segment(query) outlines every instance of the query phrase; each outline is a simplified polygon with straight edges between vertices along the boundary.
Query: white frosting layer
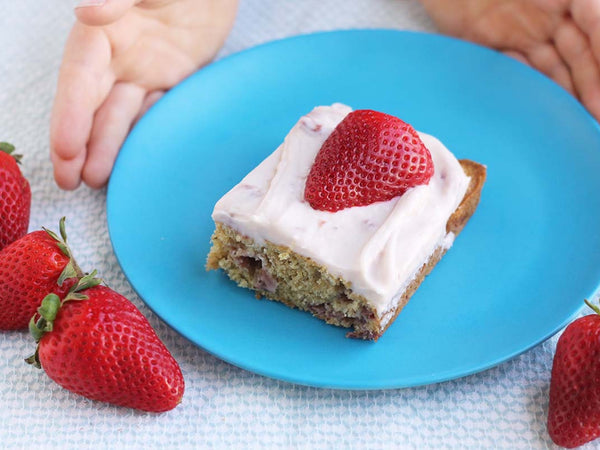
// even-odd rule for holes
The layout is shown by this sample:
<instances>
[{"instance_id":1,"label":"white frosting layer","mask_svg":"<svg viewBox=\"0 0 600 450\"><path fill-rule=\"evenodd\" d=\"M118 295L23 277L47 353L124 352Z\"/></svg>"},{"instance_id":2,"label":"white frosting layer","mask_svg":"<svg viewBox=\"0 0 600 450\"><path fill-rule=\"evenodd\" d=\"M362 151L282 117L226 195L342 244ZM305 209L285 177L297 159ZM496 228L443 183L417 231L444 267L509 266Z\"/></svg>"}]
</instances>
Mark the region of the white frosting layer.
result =
<instances>
[{"instance_id":1,"label":"white frosting layer","mask_svg":"<svg viewBox=\"0 0 600 450\"><path fill-rule=\"evenodd\" d=\"M285 246L327 268L329 272L350 282L354 291L362 295L375 305L380 314L387 312L437 246L451 247L454 235L446 233L446 222L464 197L469 181L457 160L440 141L430 135L419 133L433 160L435 172L429 184L412 188L400 197L366 206L348 208L334 213L313 209L304 199L304 185L314 159L323 143L337 125L352 110L344 105L336 104L330 106L320 106L299 120L286 137L282 145L217 202L212 216L215 222L220 222L259 242L268 241L275 244Z\"/></svg>"}]
</instances>

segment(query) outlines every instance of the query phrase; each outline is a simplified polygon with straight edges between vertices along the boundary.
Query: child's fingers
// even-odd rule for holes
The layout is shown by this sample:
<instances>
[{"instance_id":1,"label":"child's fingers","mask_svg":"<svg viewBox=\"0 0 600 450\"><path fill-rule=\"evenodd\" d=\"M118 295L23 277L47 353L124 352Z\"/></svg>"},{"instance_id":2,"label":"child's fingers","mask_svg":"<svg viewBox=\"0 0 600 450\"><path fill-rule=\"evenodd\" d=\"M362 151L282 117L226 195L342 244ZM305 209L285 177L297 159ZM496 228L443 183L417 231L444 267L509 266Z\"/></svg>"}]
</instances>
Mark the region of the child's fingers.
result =
<instances>
[{"instance_id":1,"label":"child's fingers","mask_svg":"<svg viewBox=\"0 0 600 450\"><path fill-rule=\"evenodd\" d=\"M105 0L105 2L97 1L83 1L74 9L78 20L84 24L91 26L101 26L109 24L119 19L132 7L136 4L141 2L141 0Z\"/></svg>"},{"instance_id":2,"label":"child's fingers","mask_svg":"<svg viewBox=\"0 0 600 450\"><path fill-rule=\"evenodd\" d=\"M572 94L575 95L573 84L569 70L554 47L549 44L543 44L533 48L525 55L524 53L512 50L503 51L503 53L515 59L540 71L548 76Z\"/></svg>"},{"instance_id":3,"label":"child's fingers","mask_svg":"<svg viewBox=\"0 0 600 450\"><path fill-rule=\"evenodd\" d=\"M153 8L162 7L170 3L176 2L181 0L143 0L139 1L136 3L143 7Z\"/></svg>"},{"instance_id":4,"label":"child's fingers","mask_svg":"<svg viewBox=\"0 0 600 450\"><path fill-rule=\"evenodd\" d=\"M165 91L159 90L149 92L146 96L139 111L134 120L136 123L141 117L143 115L164 95Z\"/></svg>"},{"instance_id":5,"label":"child's fingers","mask_svg":"<svg viewBox=\"0 0 600 450\"><path fill-rule=\"evenodd\" d=\"M103 33L96 29L76 24L68 38L60 71L55 99L53 107L50 132L51 156L54 165L57 184L64 189L74 189L79 185L81 172L86 153L86 145L91 132L94 113L107 96L114 82L114 76L110 68L110 44Z\"/></svg>"},{"instance_id":6,"label":"child's fingers","mask_svg":"<svg viewBox=\"0 0 600 450\"><path fill-rule=\"evenodd\" d=\"M577 26L573 21L565 21L558 29L555 36L555 41L557 49L559 53L568 66L572 75L573 83L576 91L581 101L595 118L600 118L600 68L593 54L588 38Z\"/></svg>"},{"instance_id":7,"label":"child's fingers","mask_svg":"<svg viewBox=\"0 0 600 450\"><path fill-rule=\"evenodd\" d=\"M587 35L594 53L596 60L600 62L600 3L596 0L573 0L571 8L571 14L578 27Z\"/></svg>"},{"instance_id":8,"label":"child's fingers","mask_svg":"<svg viewBox=\"0 0 600 450\"><path fill-rule=\"evenodd\" d=\"M114 22L119 19L130 9L136 5L151 8L162 7L177 0L103 0L84 0L74 9L78 20L84 24L91 26L103 26Z\"/></svg>"},{"instance_id":9,"label":"child's fingers","mask_svg":"<svg viewBox=\"0 0 600 450\"><path fill-rule=\"evenodd\" d=\"M130 129L143 103L146 93L145 89L131 83L116 83L111 92L96 113L93 127L88 145L88 151L82 174L83 181L92 188L99 188L105 185L109 177L118 152Z\"/></svg>"},{"instance_id":10,"label":"child's fingers","mask_svg":"<svg viewBox=\"0 0 600 450\"><path fill-rule=\"evenodd\" d=\"M575 89L570 71L565 62L554 46L548 43L544 43L530 49L528 53L528 58L532 66L548 76L572 94L576 95Z\"/></svg>"},{"instance_id":11,"label":"child's fingers","mask_svg":"<svg viewBox=\"0 0 600 450\"><path fill-rule=\"evenodd\" d=\"M81 181L81 169L85 161L86 153L82 152L72 159L68 160L64 160L57 158L55 154L51 154L51 160L53 164L54 173L54 177L57 185L63 189L72 190L78 187Z\"/></svg>"},{"instance_id":12,"label":"child's fingers","mask_svg":"<svg viewBox=\"0 0 600 450\"><path fill-rule=\"evenodd\" d=\"M521 52L514 50L504 50L503 53L508 56L524 64L529 65L531 65L530 64L526 56Z\"/></svg>"},{"instance_id":13,"label":"child's fingers","mask_svg":"<svg viewBox=\"0 0 600 450\"><path fill-rule=\"evenodd\" d=\"M573 0L571 8L571 14L576 25L586 34L596 67L600 66L600 3L596 0ZM596 118L600 120L600 98L600 94L596 94L594 99L589 99L588 103L594 102L594 106L586 105L592 112Z\"/></svg>"}]
</instances>

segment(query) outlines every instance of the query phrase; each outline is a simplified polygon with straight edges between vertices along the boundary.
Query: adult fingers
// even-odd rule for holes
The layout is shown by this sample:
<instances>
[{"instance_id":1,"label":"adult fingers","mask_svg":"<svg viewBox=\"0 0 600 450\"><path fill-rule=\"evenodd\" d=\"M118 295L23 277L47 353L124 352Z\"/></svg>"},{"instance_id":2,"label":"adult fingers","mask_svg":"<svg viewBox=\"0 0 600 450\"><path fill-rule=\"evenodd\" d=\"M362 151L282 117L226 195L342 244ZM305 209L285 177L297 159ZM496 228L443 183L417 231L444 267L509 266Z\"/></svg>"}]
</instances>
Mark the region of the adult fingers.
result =
<instances>
[{"instance_id":1,"label":"adult fingers","mask_svg":"<svg viewBox=\"0 0 600 450\"><path fill-rule=\"evenodd\" d=\"M99 188L105 185L108 180L118 152L143 104L146 94L145 89L134 84L128 83L116 83L108 96L96 113L93 127L88 145L88 152L82 173L82 179L89 186L93 188Z\"/></svg>"},{"instance_id":2,"label":"adult fingers","mask_svg":"<svg viewBox=\"0 0 600 450\"><path fill-rule=\"evenodd\" d=\"M110 69L110 45L103 33L99 30L76 24L68 38L59 75L56 93L51 118L50 135L51 159L54 165L54 174L57 184L64 189L75 189L80 183L81 171L86 154L86 146L92 126L95 111L107 96L114 82L114 77Z\"/></svg>"},{"instance_id":3,"label":"adult fingers","mask_svg":"<svg viewBox=\"0 0 600 450\"><path fill-rule=\"evenodd\" d=\"M559 53L568 66L572 76L574 88L582 102L594 117L600 120L600 69L592 51L590 43L585 33L578 28L573 21L567 20L560 25L557 30L554 38L556 47Z\"/></svg>"}]
</instances>

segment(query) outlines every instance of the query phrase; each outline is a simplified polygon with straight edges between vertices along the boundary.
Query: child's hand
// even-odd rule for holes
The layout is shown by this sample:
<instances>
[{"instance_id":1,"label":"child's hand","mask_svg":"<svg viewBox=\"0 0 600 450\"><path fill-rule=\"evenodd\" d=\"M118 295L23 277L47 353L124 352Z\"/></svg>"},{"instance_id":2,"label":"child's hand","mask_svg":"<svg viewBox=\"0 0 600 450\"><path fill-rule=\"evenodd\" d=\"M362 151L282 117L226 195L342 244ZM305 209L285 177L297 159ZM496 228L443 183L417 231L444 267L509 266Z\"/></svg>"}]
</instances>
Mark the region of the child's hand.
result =
<instances>
[{"instance_id":1,"label":"child's hand","mask_svg":"<svg viewBox=\"0 0 600 450\"><path fill-rule=\"evenodd\" d=\"M107 181L119 149L135 120L164 92L213 58L222 45L233 23L238 0L104 0L84 0L76 10L78 22L74 26L68 39L60 72L51 123L51 159L54 165L54 174L57 184L64 189L74 189L83 181L94 189L103 186Z\"/></svg>"},{"instance_id":2,"label":"child's hand","mask_svg":"<svg viewBox=\"0 0 600 450\"><path fill-rule=\"evenodd\" d=\"M479 43L502 51L532 66L553 79L577 97L596 119L600 119L600 2L596 0L421 0L425 7L442 32Z\"/></svg>"}]
</instances>

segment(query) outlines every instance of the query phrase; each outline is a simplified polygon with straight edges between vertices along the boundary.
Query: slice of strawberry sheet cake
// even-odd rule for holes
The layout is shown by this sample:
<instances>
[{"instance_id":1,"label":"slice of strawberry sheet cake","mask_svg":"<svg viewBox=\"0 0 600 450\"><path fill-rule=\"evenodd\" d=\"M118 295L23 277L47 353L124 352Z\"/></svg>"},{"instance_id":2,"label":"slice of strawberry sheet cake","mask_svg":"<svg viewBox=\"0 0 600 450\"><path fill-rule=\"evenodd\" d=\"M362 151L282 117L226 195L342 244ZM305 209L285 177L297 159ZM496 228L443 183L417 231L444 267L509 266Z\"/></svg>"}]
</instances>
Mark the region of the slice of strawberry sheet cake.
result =
<instances>
[{"instance_id":1,"label":"slice of strawberry sheet cake","mask_svg":"<svg viewBox=\"0 0 600 450\"><path fill-rule=\"evenodd\" d=\"M449 248L477 207L486 175L486 167L470 160L459 160L435 137L414 131L412 126L393 116L372 110L355 110L341 104L318 106L298 121L278 148L216 203L212 216L216 224L206 269L223 269L239 286L254 290L257 297L265 297L311 313L330 324L350 328L349 337L377 340L390 325L421 283Z\"/></svg>"}]
</instances>

